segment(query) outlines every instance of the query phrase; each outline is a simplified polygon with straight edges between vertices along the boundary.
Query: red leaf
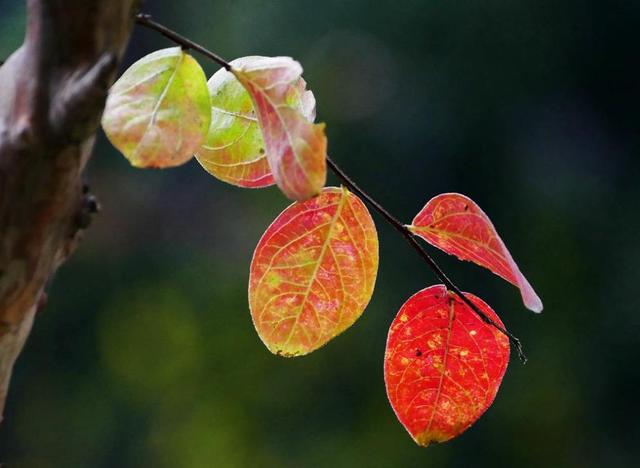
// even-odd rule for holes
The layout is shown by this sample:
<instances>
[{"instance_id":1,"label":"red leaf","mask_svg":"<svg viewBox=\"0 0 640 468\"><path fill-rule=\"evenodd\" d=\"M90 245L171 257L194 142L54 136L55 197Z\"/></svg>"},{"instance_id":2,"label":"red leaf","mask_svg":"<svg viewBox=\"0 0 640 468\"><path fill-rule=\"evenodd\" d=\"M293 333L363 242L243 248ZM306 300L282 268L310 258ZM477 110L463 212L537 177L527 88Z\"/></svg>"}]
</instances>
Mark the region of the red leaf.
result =
<instances>
[{"instance_id":1,"label":"red leaf","mask_svg":"<svg viewBox=\"0 0 640 468\"><path fill-rule=\"evenodd\" d=\"M266 231L256 248L250 269L249 290L249 304L254 325L260 337L271 352L285 356L304 355L322 346L352 325L360 316L371 298L377 274L378 262L378 240L375 226L367 209L358 197L343 188L325 188L318 196L304 202L296 202L283 211Z\"/></svg>"},{"instance_id":2,"label":"red leaf","mask_svg":"<svg viewBox=\"0 0 640 468\"><path fill-rule=\"evenodd\" d=\"M516 286L520 289L523 301L526 307L535 312L541 312L543 308L542 302L520 270L488 217L475 202L463 195L455 193L445 193L432 198L418 214L408 228L414 233L436 247L463 260L471 261L490 270Z\"/></svg>"},{"instance_id":3,"label":"red leaf","mask_svg":"<svg viewBox=\"0 0 640 468\"><path fill-rule=\"evenodd\" d=\"M443 442L457 436L473 424L492 404L507 367L509 356L509 339L495 328L483 322L474 311L440 284L425 289L415 294L403 305L392 323L388 335L384 363L385 384L389 400L399 420L419 445L426 446L433 442ZM470 294L464 293L474 304L496 323L502 325L501 321L490 307L480 299Z\"/></svg>"}]
</instances>

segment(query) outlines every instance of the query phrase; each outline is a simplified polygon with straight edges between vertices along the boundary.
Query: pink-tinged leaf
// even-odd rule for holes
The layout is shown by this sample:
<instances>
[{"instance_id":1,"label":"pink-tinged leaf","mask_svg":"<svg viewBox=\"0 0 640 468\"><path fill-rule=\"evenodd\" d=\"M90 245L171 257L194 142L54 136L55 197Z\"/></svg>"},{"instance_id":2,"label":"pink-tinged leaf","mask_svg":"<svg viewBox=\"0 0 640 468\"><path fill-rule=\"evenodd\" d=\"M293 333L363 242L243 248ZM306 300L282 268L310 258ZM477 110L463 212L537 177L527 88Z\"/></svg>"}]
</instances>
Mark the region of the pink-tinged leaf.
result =
<instances>
[{"instance_id":1,"label":"pink-tinged leaf","mask_svg":"<svg viewBox=\"0 0 640 468\"><path fill-rule=\"evenodd\" d=\"M413 220L412 225L407 226L412 232L436 247L463 260L471 261L490 270L516 286L520 289L523 301L527 308L538 313L543 310L542 302L520 270L488 217L475 202L463 195L455 193L445 193L432 198Z\"/></svg>"},{"instance_id":2,"label":"pink-tinged leaf","mask_svg":"<svg viewBox=\"0 0 640 468\"><path fill-rule=\"evenodd\" d=\"M218 179L237 186L248 188L261 188L275 184L267 158L264 140L262 134L250 95L233 74L224 69L220 69L211 78L208 83L211 99L212 118L207 138L195 156L204 169ZM288 98L288 105L298 110L312 123L315 117L315 100L311 91L305 90L305 81L300 77L297 84L292 86ZM234 67L240 67L265 58L256 56L238 58L230 63Z\"/></svg>"},{"instance_id":3,"label":"pink-tinged leaf","mask_svg":"<svg viewBox=\"0 0 640 468\"><path fill-rule=\"evenodd\" d=\"M352 325L360 316L371 298L377 274L378 262L378 240L375 226L367 209L359 198L343 188L325 188L318 196L304 202L296 202L283 211L265 232L255 250L250 270L249 289L249 304L254 325L261 339L272 353L286 356L304 355L322 346Z\"/></svg>"},{"instance_id":4,"label":"pink-tinged leaf","mask_svg":"<svg viewBox=\"0 0 640 468\"><path fill-rule=\"evenodd\" d=\"M509 339L494 327L485 323L472 309L440 284L421 290L410 298L401 308L391 325L388 336L384 361L384 376L388 398L398 419L419 445L426 446L434 442L443 442L457 436L473 424L488 408L493 402L507 367L509 356ZM464 293L472 302L497 324L503 325L494 312L485 302L470 294Z\"/></svg>"},{"instance_id":5,"label":"pink-tinged leaf","mask_svg":"<svg viewBox=\"0 0 640 468\"><path fill-rule=\"evenodd\" d=\"M110 89L102 121L102 125L110 141L135 167L150 168L162 168L180 165L192 158L195 151L205 139L211 118L210 99L205 75L196 60L178 47L155 51L134 63Z\"/></svg>"},{"instance_id":6,"label":"pink-tinged leaf","mask_svg":"<svg viewBox=\"0 0 640 468\"><path fill-rule=\"evenodd\" d=\"M313 124L309 118L309 113L302 110L296 103L302 102L302 109L307 109L314 106L315 100L304 88L305 84L301 79L302 69L299 63L288 57L274 57L257 59L232 68L232 72L249 93L254 105L264 140L267 158L276 183L286 196L294 200L302 201L318 194L326 182L326 156L327 142L324 130L324 124Z\"/></svg>"}]
</instances>

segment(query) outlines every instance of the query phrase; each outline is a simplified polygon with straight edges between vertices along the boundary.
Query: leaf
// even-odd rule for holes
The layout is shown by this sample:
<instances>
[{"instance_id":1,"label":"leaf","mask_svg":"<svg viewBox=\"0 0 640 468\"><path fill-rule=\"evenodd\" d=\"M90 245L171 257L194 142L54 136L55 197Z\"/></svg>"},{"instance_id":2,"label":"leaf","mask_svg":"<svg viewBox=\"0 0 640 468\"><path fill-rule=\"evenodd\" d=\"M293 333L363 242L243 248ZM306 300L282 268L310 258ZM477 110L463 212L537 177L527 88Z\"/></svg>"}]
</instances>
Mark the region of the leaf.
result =
<instances>
[{"instance_id":1,"label":"leaf","mask_svg":"<svg viewBox=\"0 0 640 468\"><path fill-rule=\"evenodd\" d=\"M145 168L162 168L176 166L187 162L205 139L211 118L210 101L205 74L196 60L177 47L155 51L133 64L111 88L102 121L102 125L110 141L130 162L133 166Z\"/></svg>"},{"instance_id":2,"label":"leaf","mask_svg":"<svg viewBox=\"0 0 640 468\"><path fill-rule=\"evenodd\" d=\"M473 424L492 404L507 367L509 355L509 339L495 328L483 321L470 308L440 284L422 290L411 297L401 308L391 325L388 335L384 363L385 383L388 397L397 417L413 438L419 445L426 446L433 442L443 442L457 436ZM502 325L494 311L480 299L465 292L468 298L496 323Z\"/></svg>"},{"instance_id":3,"label":"leaf","mask_svg":"<svg viewBox=\"0 0 640 468\"><path fill-rule=\"evenodd\" d=\"M294 104L300 99L306 103L303 107L307 108L312 97L304 91L304 81L300 80L302 69L299 63L288 57L274 57L257 59L232 68L232 72L249 93L253 102L264 139L267 158L276 183L286 196L294 200L302 201L318 194L326 182L326 154L327 142L324 130L324 124L313 124Z\"/></svg>"},{"instance_id":4,"label":"leaf","mask_svg":"<svg viewBox=\"0 0 640 468\"><path fill-rule=\"evenodd\" d=\"M304 355L322 346L352 325L362 313L371 298L377 274L378 262L378 238L373 220L361 200L344 188L325 188L320 195L304 202L296 202L283 211L265 232L255 250L250 270L249 291L249 304L254 325L260 337L271 352L285 356Z\"/></svg>"},{"instance_id":5,"label":"leaf","mask_svg":"<svg viewBox=\"0 0 640 468\"><path fill-rule=\"evenodd\" d=\"M275 184L267 159L264 140L262 134L250 95L234 75L224 69L220 69L209 80L208 85L211 96L212 119L207 138L195 156L205 170L222 181L242 187L251 188L260 188ZM305 81L300 77L294 86L288 104L301 112L309 122L313 122L315 115L315 100L311 91L305 91ZM237 59L231 62L232 67L240 67L263 59L265 57L251 56Z\"/></svg>"},{"instance_id":6,"label":"leaf","mask_svg":"<svg viewBox=\"0 0 640 468\"><path fill-rule=\"evenodd\" d=\"M455 193L445 193L432 198L413 220L412 225L407 226L413 233L421 237L434 246L463 260L471 261L490 270L520 288L523 301L526 307L535 312L541 312L543 308L542 302L520 270L488 217L475 202L463 195Z\"/></svg>"}]
</instances>

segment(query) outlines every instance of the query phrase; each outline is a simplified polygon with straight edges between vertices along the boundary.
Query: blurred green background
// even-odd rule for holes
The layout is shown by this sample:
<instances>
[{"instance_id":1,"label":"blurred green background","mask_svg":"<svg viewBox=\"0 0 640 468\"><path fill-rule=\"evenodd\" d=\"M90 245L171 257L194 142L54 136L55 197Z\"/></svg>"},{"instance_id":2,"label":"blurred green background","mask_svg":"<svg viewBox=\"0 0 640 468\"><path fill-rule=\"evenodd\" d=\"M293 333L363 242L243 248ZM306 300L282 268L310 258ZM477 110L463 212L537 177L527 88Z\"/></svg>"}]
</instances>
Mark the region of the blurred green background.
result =
<instances>
[{"instance_id":1,"label":"blurred green background","mask_svg":"<svg viewBox=\"0 0 640 468\"><path fill-rule=\"evenodd\" d=\"M493 407L466 433L446 445L417 448L396 419L386 399L381 365L388 326L401 304L415 291L436 282L431 272L390 228L378 222L382 255L377 288L370 306L354 327L308 358L284 359L270 355L252 328L246 297L248 268L254 246L270 221L289 203L274 189L247 191L228 186L207 175L194 161L171 171L142 171L131 168L100 135L87 175L104 208L77 254L59 271L50 289L49 306L41 313L17 366L0 435L0 459L12 467L520 467L640 467L640 406L638 402L640 329L638 290L640 173L638 32L640 25L640 1L560 0L481 1L423 0L182 0L147 1L148 13L230 59L246 55L290 55L303 62L306 78L317 97L319 119L327 122L331 154L360 184L407 223L431 196L448 190L470 195L490 215L519 264L544 300L545 312L538 317L523 308L517 290L488 272L434 251L434 255L461 286L488 301L524 343L530 362L523 367L514 356ZM0 59L20 45L24 27L24 2L0 0ZM127 55L127 63L169 43L153 32L136 30ZM202 59L208 75L217 69Z\"/></svg>"}]
</instances>

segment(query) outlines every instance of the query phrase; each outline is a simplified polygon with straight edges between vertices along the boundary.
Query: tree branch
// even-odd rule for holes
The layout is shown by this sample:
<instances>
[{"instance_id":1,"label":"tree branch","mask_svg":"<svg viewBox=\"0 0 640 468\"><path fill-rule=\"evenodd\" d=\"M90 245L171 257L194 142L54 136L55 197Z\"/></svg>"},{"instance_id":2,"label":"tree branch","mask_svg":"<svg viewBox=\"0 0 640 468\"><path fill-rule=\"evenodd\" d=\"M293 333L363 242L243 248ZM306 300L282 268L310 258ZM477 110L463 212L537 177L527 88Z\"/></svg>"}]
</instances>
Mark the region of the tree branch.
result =
<instances>
[{"instance_id":1,"label":"tree branch","mask_svg":"<svg viewBox=\"0 0 640 468\"><path fill-rule=\"evenodd\" d=\"M527 360L520 340L505 328L491 319L470 300L461 291L444 272L431 256L427 253L408 228L387 211L384 207L358 186L331 158L327 156L327 165L332 171L347 187L360 196L392 226L398 231L426 263L444 285L464 302L468 306L486 323L492 326L508 337L515 348L518 356L522 363L526 363ZM196 50L217 63L227 70L231 70L231 65L219 56L201 45L196 43L165 26L152 20L150 15L144 14L138 14L135 21L140 25L155 30L183 48Z\"/></svg>"},{"instance_id":2,"label":"tree branch","mask_svg":"<svg viewBox=\"0 0 640 468\"><path fill-rule=\"evenodd\" d=\"M3 410L12 369L29 333L37 310L44 304L45 286L61 263L74 251L97 206L95 199L82 185L82 171L89 157L109 86L113 82L119 61L130 36L137 0L28 0L27 32L23 45L0 68L0 166L0 415Z\"/></svg>"}]
</instances>

